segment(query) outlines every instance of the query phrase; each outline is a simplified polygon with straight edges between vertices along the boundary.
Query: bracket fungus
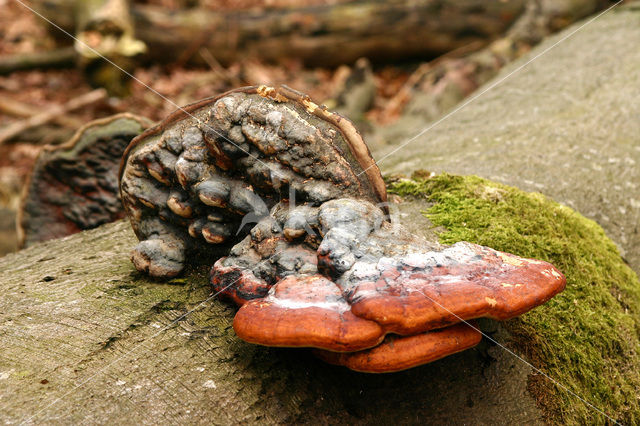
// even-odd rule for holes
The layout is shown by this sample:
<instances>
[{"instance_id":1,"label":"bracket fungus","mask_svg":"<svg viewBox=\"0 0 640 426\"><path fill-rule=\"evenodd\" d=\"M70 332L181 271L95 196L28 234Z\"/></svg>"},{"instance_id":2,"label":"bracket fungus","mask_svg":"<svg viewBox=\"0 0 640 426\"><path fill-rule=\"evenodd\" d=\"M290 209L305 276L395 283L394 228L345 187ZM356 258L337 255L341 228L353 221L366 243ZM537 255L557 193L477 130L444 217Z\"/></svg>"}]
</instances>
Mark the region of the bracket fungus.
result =
<instances>
[{"instance_id":1,"label":"bracket fungus","mask_svg":"<svg viewBox=\"0 0 640 426\"><path fill-rule=\"evenodd\" d=\"M78 130L70 140L63 144L46 146L39 153L25 186L18 215L18 233L21 246L27 246L37 242L62 237L125 217L118 191L118 169L123 152L132 139L152 124L151 120L131 114L123 113L90 122Z\"/></svg>"},{"instance_id":2,"label":"bracket fungus","mask_svg":"<svg viewBox=\"0 0 640 426\"><path fill-rule=\"evenodd\" d=\"M140 243L133 249L132 260L136 268L155 277L171 277L180 273L190 258L212 264L210 281L216 293L240 305L233 326L240 339L265 346L311 347L319 358L359 371L386 372L411 368L475 346L482 335L469 321L482 316L502 320L517 316L549 300L565 287L565 277L549 263L516 256L466 242L445 246L422 239L389 219L384 181L362 138L348 120L313 103L308 97L287 87L245 87L187 106L133 140L124 156L120 174L122 200Z\"/></svg>"}]
</instances>

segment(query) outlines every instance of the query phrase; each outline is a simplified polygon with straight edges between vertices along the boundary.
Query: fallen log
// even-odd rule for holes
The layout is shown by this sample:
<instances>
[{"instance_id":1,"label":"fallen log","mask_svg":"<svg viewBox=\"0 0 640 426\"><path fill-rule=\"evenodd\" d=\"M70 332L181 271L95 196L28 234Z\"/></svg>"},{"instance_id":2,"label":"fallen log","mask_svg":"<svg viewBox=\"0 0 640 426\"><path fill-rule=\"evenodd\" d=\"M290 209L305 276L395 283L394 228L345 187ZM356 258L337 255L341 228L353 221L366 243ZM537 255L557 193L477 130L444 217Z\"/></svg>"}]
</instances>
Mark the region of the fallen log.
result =
<instances>
[{"instance_id":1,"label":"fallen log","mask_svg":"<svg viewBox=\"0 0 640 426\"><path fill-rule=\"evenodd\" d=\"M611 2L604 0L557 0L553 1L533 1L528 3L526 10L503 36L483 48L477 45L452 51L432 61L419 66L403 87L388 103L380 113L379 122L388 123L397 119L406 105L409 112L418 115L423 119L432 120L453 107L476 90L480 86L495 76L502 67L526 53L545 37L609 6ZM416 101L410 101L415 95Z\"/></svg>"},{"instance_id":2,"label":"fallen log","mask_svg":"<svg viewBox=\"0 0 640 426\"><path fill-rule=\"evenodd\" d=\"M529 368L501 350L484 346L411 371L384 375L363 375L316 360L309 351L260 347L238 340L231 327L234 308L211 297L206 271L194 271L183 278L164 283L151 282L136 272L129 259L129 250L136 240L128 222L117 222L63 239L45 242L0 259L2 299L0 307L5 314L0 320L0 339L4 355L0 361L0 371L7 397L0 400L0 421L47 423L55 419L64 423L86 421L108 423L124 418L134 423L161 423L176 422L227 424L240 421L247 424L274 423L389 423L426 420L436 423L489 423L497 417L515 423L540 423L541 413L526 390ZM427 230L426 218L418 222ZM489 361L491 374L485 374Z\"/></svg>"},{"instance_id":3,"label":"fallen log","mask_svg":"<svg viewBox=\"0 0 640 426\"><path fill-rule=\"evenodd\" d=\"M554 396L554 385L511 354L484 338L479 347L409 371L382 375L366 375L322 363L304 349L266 348L239 341L232 329L233 308L213 297L205 269L190 270L185 277L162 283L154 282L136 272L128 256L136 240L129 224L121 221L62 239L45 242L0 259L0 312L0 340L4 356L0 358L0 376L6 397L0 399L0 421L7 423L74 423L79 422L112 423L124 418L131 423L242 423L437 424L543 424L543 417L562 400L568 414L546 419L561 423L577 423L581 420L605 418L559 388ZM488 195L506 194L507 216L498 215L501 224L518 229L535 229L540 215L566 221L566 234L548 227L545 236L568 248L553 255L574 273L570 296L539 308L523 327L519 321L504 326L519 333L511 336L500 326L487 321L480 326L489 337L545 370L555 365L553 378L567 361L573 368L582 358L566 360L564 353L590 354L611 361L609 369L594 369L602 363L581 366L591 377L604 374L617 378L610 394L616 394L624 380L634 380L635 346L624 347L624 330L637 312L637 296L628 299L630 313L608 291L625 282L637 287L639 281L615 254L603 232L570 210L541 199L540 194L528 194L474 178L444 177L438 178L448 199L460 178L472 185L468 191L475 201ZM407 197L398 205L400 218L417 234L428 232L432 225L420 212L429 207L431 201ZM609 403L609 393L593 395L580 387L579 396L588 398L622 423L631 424L638 418L636 408ZM590 273L600 270L611 278L595 286ZM555 349L540 363L531 354L550 347ZM630 381L619 400L634 401L629 395L638 381ZM563 380L582 377L576 369L565 369ZM533 203L523 216L518 200L523 197ZM575 247L584 247L585 257L574 257ZM560 324L559 334L543 339ZM609 350L611 344L620 345L620 353ZM407 189L420 183L404 181ZM458 199L451 204L459 207L465 200ZM538 326L526 328L537 317ZM504 235L499 227L492 235ZM574 313L578 305L587 307Z\"/></svg>"},{"instance_id":4,"label":"fallen log","mask_svg":"<svg viewBox=\"0 0 640 426\"><path fill-rule=\"evenodd\" d=\"M486 42L497 37L505 31L525 9L526 0L492 1L471 0L462 3L452 0L431 1L427 0L395 0L391 1L369 0L357 0L336 5L222 12L199 8L171 12L152 5L134 4L131 11L135 24L136 36L148 46L147 59L164 62L188 59L192 61L201 61L198 50L206 47L221 64L228 64L242 58L254 58L276 62L285 58L297 58L310 65L332 66L352 62L364 56L374 60L391 61L414 57L432 57L474 42ZM36 0L31 3L38 11L58 25L70 31L74 31L73 0L54 2L47 0Z\"/></svg>"},{"instance_id":5,"label":"fallen log","mask_svg":"<svg viewBox=\"0 0 640 426\"><path fill-rule=\"evenodd\" d=\"M0 58L0 75L6 75L16 71L51 68L63 68L73 65L76 57L76 53L74 49L70 47L63 47L58 49L42 52L36 52L24 53L7 56Z\"/></svg>"}]
</instances>

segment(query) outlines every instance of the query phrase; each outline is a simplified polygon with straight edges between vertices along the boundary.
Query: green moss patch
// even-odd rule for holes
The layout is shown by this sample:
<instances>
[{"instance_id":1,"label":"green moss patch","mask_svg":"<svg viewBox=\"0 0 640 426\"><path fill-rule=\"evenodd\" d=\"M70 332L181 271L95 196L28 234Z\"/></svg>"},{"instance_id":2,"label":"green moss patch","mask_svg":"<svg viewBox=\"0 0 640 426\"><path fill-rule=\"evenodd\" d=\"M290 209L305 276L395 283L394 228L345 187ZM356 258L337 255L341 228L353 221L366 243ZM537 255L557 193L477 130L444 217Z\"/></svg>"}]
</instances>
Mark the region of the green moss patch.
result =
<instances>
[{"instance_id":1,"label":"green moss patch","mask_svg":"<svg viewBox=\"0 0 640 426\"><path fill-rule=\"evenodd\" d=\"M514 320L506 322L506 327L513 337L512 346L527 359L558 382L624 424L640 424L640 284L637 276L624 262L614 244L596 223L538 193L529 193L474 176L455 176L444 174L429 178L403 179L389 184L389 192L404 196L418 197L434 203L423 213L436 225L446 229L439 235L441 242L449 244L464 240L521 256L549 261L567 276L567 289L546 304ZM606 418L561 387L540 375L531 375L530 389L551 421L586 424L607 423Z\"/></svg>"}]
</instances>

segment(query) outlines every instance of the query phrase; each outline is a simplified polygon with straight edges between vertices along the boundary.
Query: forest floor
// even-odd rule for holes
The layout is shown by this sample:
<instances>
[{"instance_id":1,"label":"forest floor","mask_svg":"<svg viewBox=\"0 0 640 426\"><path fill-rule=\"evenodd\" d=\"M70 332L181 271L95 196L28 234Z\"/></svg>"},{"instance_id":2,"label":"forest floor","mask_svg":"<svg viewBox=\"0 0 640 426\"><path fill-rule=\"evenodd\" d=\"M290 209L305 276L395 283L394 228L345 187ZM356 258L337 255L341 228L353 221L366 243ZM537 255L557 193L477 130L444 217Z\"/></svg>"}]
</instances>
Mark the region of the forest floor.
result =
<instances>
[{"instance_id":1,"label":"forest floor","mask_svg":"<svg viewBox=\"0 0 640 426\"><path fill-rule=\"evenodd\" d=\"M149 64L134 68L129 96L114 98L66 113L64 118L24 132L7 143L0 144L0 223L12 224L22 186L41 147L46 144L60 144L70 137L80 125L94 119L127 111L158 121L180 106L240 86L260 84L286 84L309 95L315 100L328 103L339 95L352 69L346 65L334 69L322 68L306 68L298 61L288 61L278 64L269 64L253 60L223 67L212 61L210 67L188 67L178 64L159 65ZM79 68L18 71L0 77L0 128L76 98L92 90ZM52 50L65 36L53 37L42 19L15 1L0 0L0 57ZM388 103L403 86L419 64L402 64L398 66L380 66L373 69L373 81L375 94L365 117L372 124L392 121L394 117L382 116ZM204 2L206 7L222 9L254 8L265 2L212 0ZM153 3L169 8L183 7L185 2L176 0L147 0ZM284 0L267 1L267 7L287 6L295 2ZM15 250L14 241L5 241L0 254ZM305 0L310 4L337 3L329 0ZM15 238L12 231L3 232L4 240Z\"/></svg>"}]
</instances>

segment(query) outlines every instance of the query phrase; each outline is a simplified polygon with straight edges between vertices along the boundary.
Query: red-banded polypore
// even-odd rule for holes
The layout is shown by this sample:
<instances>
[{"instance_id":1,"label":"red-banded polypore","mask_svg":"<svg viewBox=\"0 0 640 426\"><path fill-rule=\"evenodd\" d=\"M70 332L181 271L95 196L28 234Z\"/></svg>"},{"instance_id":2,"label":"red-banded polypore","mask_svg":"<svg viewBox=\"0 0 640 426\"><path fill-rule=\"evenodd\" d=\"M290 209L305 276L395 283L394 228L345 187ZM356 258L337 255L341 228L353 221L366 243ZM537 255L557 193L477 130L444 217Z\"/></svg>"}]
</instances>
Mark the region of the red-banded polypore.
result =
<instances>
[{"instance_id":1,"label":"red-banded polypore","mask_svg":"<svg viewBox=\"0 0 640 426\"><path fill-rule=\"evenodd\" d=\"M212 263L211 282L216 292L241 306L233 322L237 335L247 341L268 346L313 347L320 358L361 371L378 372L395 371L426 363L478 344L481 336L477 328L466 321L482 317L507 320L545 302L564 288L565 278L549 263L523 258L464 242L449 247L424 240L389 220L385 203L386 193L382 177L362 138L348 120L312 102L308 97L290 89L260 86L238 89L184 108L135 139L127 150L120 175L122 199L140 242L131 256L136 268L158 278L178 275L189 259Z\"/></svg>"}]
</instances>

